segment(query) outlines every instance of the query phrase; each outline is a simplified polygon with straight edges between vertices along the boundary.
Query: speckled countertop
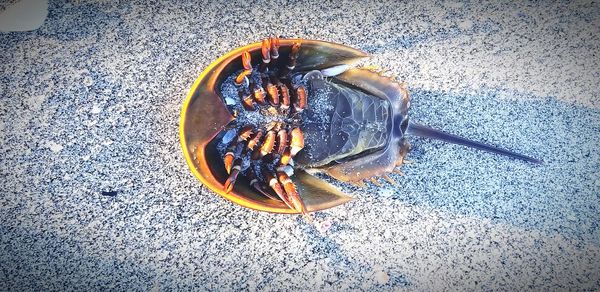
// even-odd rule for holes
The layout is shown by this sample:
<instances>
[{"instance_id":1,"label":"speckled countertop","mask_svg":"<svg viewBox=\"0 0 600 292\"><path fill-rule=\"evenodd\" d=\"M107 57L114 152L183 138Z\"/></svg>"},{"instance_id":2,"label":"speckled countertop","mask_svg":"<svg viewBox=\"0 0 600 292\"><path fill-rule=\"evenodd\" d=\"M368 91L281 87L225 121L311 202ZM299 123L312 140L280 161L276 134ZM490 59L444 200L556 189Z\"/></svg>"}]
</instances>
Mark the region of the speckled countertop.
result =
<instances>
[{"instance_id":1,"label":"speckled countertop","mask_svg":"<svg viewBox=\"0 0 600 292\"><path fill-rule=\"evenodd\" d=\"M597 2L519 4L451 2L410 3L291 1L282 4L181 1L98 3L83 1L62 3L50 1L48 18L37 31L0 34L0 290L113 290L136 289L303 290L391 289L426 290L527 290L600 289L600 63L600 8ZM372 53L371 62L410 84L413 120L478 140L495 143L545 160L541 167L427 139L411 139L414 149L408 158L416 162L404 168L405 176L392 175L400 185L361 189L340 185L355 201L314 215L317 226L311 226L298 216L276 215L252 211L230 203L203 187L190 173L179 146L178 128L180 109L190 86L205 67L221 55L237 47L271 35L319 39L343 43Z\"/></svg>"}]
</instances>

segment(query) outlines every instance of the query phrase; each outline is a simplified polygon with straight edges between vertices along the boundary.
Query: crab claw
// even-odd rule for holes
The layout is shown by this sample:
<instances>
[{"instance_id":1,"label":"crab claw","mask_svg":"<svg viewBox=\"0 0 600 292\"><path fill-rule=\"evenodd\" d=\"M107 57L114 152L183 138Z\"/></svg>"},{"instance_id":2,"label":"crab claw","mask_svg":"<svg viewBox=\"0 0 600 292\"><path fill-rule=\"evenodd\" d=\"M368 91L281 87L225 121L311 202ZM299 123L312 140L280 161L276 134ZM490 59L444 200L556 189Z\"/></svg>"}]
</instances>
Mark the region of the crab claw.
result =
<instances>
[{"instance_id":1,"label":"crab claw","mask_svg":"<svg viewBox=\"0 0 600 292\"><path fill-rule=\"evenodd\" d=\"M268 69L269 64L271 60L270 50L271 46L270 41L269 39L263 39L261 45L261 53L262 61L260 65L259 66L259 72L264 73L266 73Z\"/></svg>"},{"instance_id":2,"label":"crab claw","mask_svg":"<svg viewBox=\"0 0 600 292\"><path fill-rule=\"evenodd\" d=\"M287 174L287 173L283 171L279 171L277 174L279 182L283 185L284 190L288 197L291 202L293 209L303 214L308 221L312 221L303 201L300 196L297 190L295 185Z\"/></svg>"},{"instance_id":3,"label":"crab claw","mask_svg":"<svg viewBox=\"0 0 600 292\"><path fill-rule=\"evenodd\" d=\"M226 149L227 152L225 154L223 158L224 167L225 167L227 174L230 174L234 163L235 158L240 152L242 146L243 148L243 141L235 140L233 140L228 146Z\"/></svg>"},{"instance_id":4,"label":"crab claw","mask_svg":"<svg viewBox=\"0 0 600 292\"><path fill-rule=\"evenodd\" d=\"M272 174L267 171L263 171L263 175L266 179L269 186L277 195L290 209L294 209L293 205L289 197L277 179Z\"/></svg>"},{"instance_id":5,"label":"crab claw","mask_svg":"<svg viewBox=\"0 0 600 292\"><path fill-rule=\"evenodd\" d=\"M292 156L291 158L290 148L286 148L281 156L280 160L280 164L283 165L287 165L290 163Z\"/></svg>"},{"instance_id":6,"label":"crab claw","mask_svg":"<svg viewBox=\"0 0 600 292\"><path fill-rule=\"evenodd\" d=\"M224 185L226 193L230 193L232 190L234 186L241 169L241 161L240 159L236 159L231 170L231 172L229 176Z\"/></svg>"},{"instance_id":7,"label":"crab claw","mask_svg":"<svg viewBox=\"0 0 600 292\"><path fill-rule=\"evenodd\" d=\"M224 161L224 165L227 172L229 175L231 172L231 170L233 166L234 157L234 153L232 152L228 152L225 154Z\"/></svg>"},{"instance_id":8,"label":"crab claw","mask_svg":"<svg viewBox=\"0 0 600 292\"><path fill-rule=\"evenodd\" d=\"M250 180L250 186L251 186L260 193L266 197L273 200L277 200L278 199L262 189L260 182L260 181L254 171L250 171L248 175L248 179Z\"/></svg>"}]
</instances>

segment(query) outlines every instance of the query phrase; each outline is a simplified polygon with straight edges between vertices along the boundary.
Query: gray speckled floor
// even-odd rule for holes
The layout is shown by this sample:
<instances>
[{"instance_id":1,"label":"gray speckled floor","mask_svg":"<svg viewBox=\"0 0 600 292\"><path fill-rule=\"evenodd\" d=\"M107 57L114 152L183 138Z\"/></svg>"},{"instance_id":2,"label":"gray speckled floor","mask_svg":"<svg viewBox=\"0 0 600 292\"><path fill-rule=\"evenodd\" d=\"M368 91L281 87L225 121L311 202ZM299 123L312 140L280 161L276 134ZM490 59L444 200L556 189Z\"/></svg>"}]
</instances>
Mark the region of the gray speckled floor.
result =
<instances>
[{"instance_id":1,"label":"gray speckled floor","mask_svg":"<svg viewBox=\"0 0 600 292\"><path fill-rule=\"evenodd\" d=\"M51 0L49 14L43 26L34 32L0 33L0 290L127 289L176 288L289 290L295 288L325 290L406 288L410 290L533 289L537 290L600 289L600 88L600 9L598 3L587 2L530 4L441 2L405 3L304 2L279 6L258 2L202 4L196 1L153 3L123 1L118 5L100 2L59 3ZM357 47L375 55L370 62L408 82L413 100L413 119L451 132L494 143L543 159L547 163L537 166L460 147L412 138L414 150L408 157L416 162L404 168L406 176L393 175L400 185L364 190L341 185L356 200L339 207L315 214L316 228L298 217L252 212L222 199L200 185L187 168L179 146L178 127L180 109L187 92L203 68L228 50L270 35L323 39ZM119 191L115 197L103 196L102 191ZM323 222L333 224L327 231L321 228Z\"/></svg>"}]
</instances>

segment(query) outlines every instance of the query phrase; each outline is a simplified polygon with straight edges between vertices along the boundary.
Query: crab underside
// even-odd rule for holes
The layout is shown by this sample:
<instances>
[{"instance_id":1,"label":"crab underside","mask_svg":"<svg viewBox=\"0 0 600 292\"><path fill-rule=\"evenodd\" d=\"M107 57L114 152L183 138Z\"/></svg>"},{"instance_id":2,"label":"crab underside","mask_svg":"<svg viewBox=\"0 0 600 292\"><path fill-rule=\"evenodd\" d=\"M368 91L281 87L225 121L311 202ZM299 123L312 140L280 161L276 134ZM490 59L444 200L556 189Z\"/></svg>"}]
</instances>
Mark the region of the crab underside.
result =
<instances>
[{"instance_id":1,"label":"crab underside","mask_svg":"<svg viewBox=\"0 0 600 292\"><path fill-rule=\"evenodd\" d=\"M301 213L308 216L308 212L334 207L351 199L330 184L310 174L320 172L342 181L361 185L367 179L378 185L377 176L394 183L387 174L399 167L410 148L405 136L407 132L469 146L534 162L539 161L516 153L471 141L423 126L409 123L408 117L409 99L405 85L366 69L350 68L350 64L359 59L367 57L365 53L339 44L310 40L272 38L237 49L222 57L209 66L196 81L184 105L181 122L181 137L184 154L193 172L206 186L224 197L249 208L280 213Z\"/></svg>"}]
</instances>

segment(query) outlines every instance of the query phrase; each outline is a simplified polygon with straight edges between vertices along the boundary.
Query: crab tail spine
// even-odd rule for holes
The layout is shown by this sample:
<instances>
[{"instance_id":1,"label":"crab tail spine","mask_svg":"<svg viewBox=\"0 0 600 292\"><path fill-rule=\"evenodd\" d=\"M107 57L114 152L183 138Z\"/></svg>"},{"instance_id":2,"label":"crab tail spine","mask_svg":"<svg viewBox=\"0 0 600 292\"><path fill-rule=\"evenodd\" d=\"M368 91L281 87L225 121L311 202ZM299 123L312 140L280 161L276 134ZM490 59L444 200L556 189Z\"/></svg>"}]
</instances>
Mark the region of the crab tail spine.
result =
<instances>
[{"instance_id":1,"label":"crab tail spine","mask_svg":"<svg viewBox=\"0 0 600 292\"><path fill-rule=\"evenodd\" d=\"M537 164L541 164L542 160L537 159L494 146L471 140L455 135L451 134L423 125L414 123L410 123L407 132L412 135L439 140L446 142L465 146L502 155L508 156L514 158Z\"/></svg>"}]
</instances>

